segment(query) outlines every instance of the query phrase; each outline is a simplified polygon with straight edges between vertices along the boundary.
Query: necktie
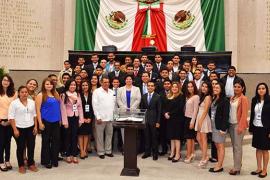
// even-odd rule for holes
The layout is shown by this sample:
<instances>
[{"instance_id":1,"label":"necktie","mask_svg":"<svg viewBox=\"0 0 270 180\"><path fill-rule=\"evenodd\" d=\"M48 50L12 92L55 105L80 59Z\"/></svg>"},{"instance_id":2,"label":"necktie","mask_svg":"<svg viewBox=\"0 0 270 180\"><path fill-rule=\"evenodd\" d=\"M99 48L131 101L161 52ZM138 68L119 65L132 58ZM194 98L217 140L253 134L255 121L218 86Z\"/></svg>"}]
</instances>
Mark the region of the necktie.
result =
<instances>
[{"instance_id":1,"label":"necktie","mask_svg":"<svg viewBox=\"0 0 270 180\"><path fill-rule=\"evenodd\" d=\"M138 74L138 70L135 70L134 73L135 76L139 75Z\"/></svg>"},{"instance_id":2,"label":"necktie","mask_svg":"<svg viewBox=\"0 0 270 180\"><path fill-rule=\"evenodd\" d=\"M148 96L148 104L149 106L152 96L151 98L151 93L149 93Z\"/></svg>"}]
</instances>

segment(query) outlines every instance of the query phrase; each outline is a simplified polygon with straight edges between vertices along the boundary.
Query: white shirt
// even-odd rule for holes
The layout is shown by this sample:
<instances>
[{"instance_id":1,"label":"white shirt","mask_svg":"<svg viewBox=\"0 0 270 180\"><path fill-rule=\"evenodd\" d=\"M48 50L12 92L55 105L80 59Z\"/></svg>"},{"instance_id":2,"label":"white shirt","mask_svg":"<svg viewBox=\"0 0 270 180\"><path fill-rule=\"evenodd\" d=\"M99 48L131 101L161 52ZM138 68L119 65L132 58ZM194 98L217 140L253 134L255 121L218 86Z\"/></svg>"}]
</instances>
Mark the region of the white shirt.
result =
<instances>
[{"instance_id":1,"label":"white shirt","mask_svg":"<svg viewBox=\"0 0 270 180\"><path fill-rule=\"evenodd\" d=\"M179 65L175 66L173 66L173 72L178 72L179 70Z\"/></svg>"},{"instance_id":2,"label":"white shirt","mask_svg":"<svg viewBox=\"0 0 270 180\"><path fill-rule=\"evenodd\" d=\"M262 101L260 102L255 105L255 109L254 110L255 114L254 118L253 125L257 127L263 127L263 125L261 119L262 110L264 103L264 101Z\"/></svg>"},{"instance_id":3,"label":"white shirt","mask_svg":"<svg viewBox=\"0 0 270 180\"><path fill-rule=\"evenodd\" d=\"M191 81L193 81L193 75L189 70L187 77L188 75L188 80Z\"/></svg>"},{"instance_id":4,"label":"white shirt","mask_svg":"<svg viewBox=\"0 0 270 180\"><path fill-rule=\"evenodd\" d=\"M113 119L113 114L115 106L115 99L113 90L109 89L108 88L108 92L106 91L101 87L94 91L92 98L92 104L94 112L95 115L97 120L101 119L103 121L112 121Z\"/></svg>"},{"instance_id":5,"label":"white shirt","mask_svg":"<svg viewBox=\"0 0 270 180\"><path fill-rule=\"evenodd\" d=\"M225 89L226 95L227 97L231 97L234 96L234 91L233 82L235 77L232 77L228 76L227 79Z\"/></svg>"},{"instance_id":6,"label":"white shirt","mask_svg":"<svg viewBox=\"0 0 270 180\"><path fill-rule=\"evenodd\" d=\"M235 99L235 100L230 102L230 110L229 123L232 124L237 124L237 111L239 99Z\"/></svg>"},{"instance_id":7,"label":"white shirt","mask_svg":"<svg viewBox=\"0 0 270 180\"><path fill-rule=\"evenodd\" d=\"M26 128L30 127L34 125L34 117L36 117L36 114L35 103L33 100L29 99L27 99L27 105L25 106L23 105L19 99L20 98L18 98L11 102L11 103L9 107L8 119L14 119L16 124L16 127L21 128Z\"/></svg>"},{"instance_id":8,"label":"white shirt","mask_svg":"<svg viewBox=\"0 0 270 180\"><path fill-rule=\"evenodd\" d=\"M203 80L200 79L198 80L194 80L195 83L198 90L200 90L201 86L201 81Z\"/></svg>"},{"instance_id":9,"label":"white shirt","mask_svg":"<svg viewBox=\"0 0 270 180\"><path fill-rule=\"evenodd\" d=\"M147 84L145 83L143 83L143 88L142 86L143 94L143 95L147 93L148 93Z\"/></svg>"}]
</instances>

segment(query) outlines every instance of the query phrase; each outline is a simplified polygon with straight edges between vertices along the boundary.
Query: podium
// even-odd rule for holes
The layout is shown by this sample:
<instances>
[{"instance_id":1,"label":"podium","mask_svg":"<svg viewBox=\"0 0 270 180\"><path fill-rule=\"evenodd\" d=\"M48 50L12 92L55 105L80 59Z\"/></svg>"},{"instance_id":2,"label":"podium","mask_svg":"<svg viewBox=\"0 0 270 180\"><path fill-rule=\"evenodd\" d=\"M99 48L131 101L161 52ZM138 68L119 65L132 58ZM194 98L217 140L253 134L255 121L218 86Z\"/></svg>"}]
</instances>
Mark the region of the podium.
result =
<instances>
[{"instance_id":1,"label":"podium","mask_svg":"<svg viewBox=\"0 0 270 180\"><path fill-rule=\"evenodd\" d=\"M123 176L139 176L140 170L137 166L137 130L140 129L144 129L145 127L145 116L146 110L142 109L134 109L136 110L128 109L117 109L114 113L114 117L113 126L121 128L124 128L124 167L120 175Z\"/></svg>"}]
</instances>

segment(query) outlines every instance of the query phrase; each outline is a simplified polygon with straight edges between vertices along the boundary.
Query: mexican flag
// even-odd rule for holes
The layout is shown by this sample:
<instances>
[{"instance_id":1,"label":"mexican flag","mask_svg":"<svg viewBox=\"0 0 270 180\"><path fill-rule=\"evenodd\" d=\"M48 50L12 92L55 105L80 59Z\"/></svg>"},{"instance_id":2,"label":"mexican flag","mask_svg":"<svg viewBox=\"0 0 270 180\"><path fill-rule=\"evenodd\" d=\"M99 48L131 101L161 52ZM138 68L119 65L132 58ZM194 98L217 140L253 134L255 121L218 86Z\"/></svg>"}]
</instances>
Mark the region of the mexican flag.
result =
<instances>
[{"instance_id":1,"label":"mexican flag","mask_svg":"<svg viewBox=\"0 0 270 180\"><path fill-rule=\"evenodd\" d=\"M197 51L225 51L224 12L224 0L135 0L76 0L76 16L75 41L74 46L75 50L91 50L102 51L102 46L111 45L115 45L119 51L140 51L142 47L153 45L157 47L159 51L179 51L182 46L187 45L195 46Z\"/></svg>"}]
</instances>

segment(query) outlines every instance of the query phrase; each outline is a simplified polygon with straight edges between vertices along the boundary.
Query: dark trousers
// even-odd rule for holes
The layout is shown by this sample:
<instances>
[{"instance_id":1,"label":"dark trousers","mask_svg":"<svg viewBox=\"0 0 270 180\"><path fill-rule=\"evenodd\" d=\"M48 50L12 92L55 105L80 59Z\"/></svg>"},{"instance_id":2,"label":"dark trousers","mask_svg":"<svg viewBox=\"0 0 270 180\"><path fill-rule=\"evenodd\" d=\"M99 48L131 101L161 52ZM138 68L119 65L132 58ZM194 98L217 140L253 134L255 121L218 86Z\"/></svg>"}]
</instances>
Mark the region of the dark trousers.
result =
<instances>
[{"instance_id":1,"label":"dark trousers","mask_svg":"<svg viewBox=\"0 0 270 180\"><path fill-rule=\"evenodd\" d=\"M55 122L51 123L44 120L43 121L45 128L42 132L42 140L41 159L41 164L44 165L53 164L57 164L58 162L59 145L60 141L60 127L59 122Z\"/></svg>"},{"instance_id":2,"label":"dark trousers","mask_svg":"<svg viewBox=\"0 0 270 180\"><path fill-rule=\"evenodd\" d=\"M19 132L19 137L17 138L15 138L17 146L17 152L16 150L18 165L19 167L24 166L24 154L25 146L26 144L27 150L27 162L28 166L30 166L34 164L34 157L35 141L35 137L36 137L33 133L34 126L27 128L17 128Z\"/></svg>"},{"instance_id":3,"label":"dark trousers","mask_svg":"<svg viewBox=\"0 0 270 180\"><path fill-rule=\"evenodd\" d=\"M12 129L10 125L8 126L4 126L0 125L0 164L4 163L4 158L6 163L10 161L10 151L11 143L12 133ZM4 156L4 152L5 154L5 159Z\"/></svg>"},{"instance_id":4,"label":"dark trousers","mask_svg":"<svg viewBox=\"0 0 270 180\"><path fill-rule=\"evenodd\" d=\"M145 153L147 154L151 154L151 150L153 153L153 155L157 155L158 153L158 132L156 127L155 126L155 122L154 124L152 123L146 123L145 134Z\"/></svg>"},{"instance_id":5,"label":"dark trousers","mask_svg":"<svg viewBox=\"0 0 270 180\"><path fill-rule=\"evenodd\" d=\"M137 131L137 153L139 154L145 152L145 135L144 130L140 129Z\"/></svg>"},{"instance_id":6,"label":"dark trousers","mask_svg":"<svg viewBox=\"0 0 270 180\"><path fill-rule=\"evenodd\" d=\"M167 133L167 121L166 119L162 119L160 123L159 133L160 131L159 136L160 144L162 148L162 152L166 152L166 154L168 150L168 146L169 142L168 144Z\"/></svg>"},{"instance_id":7,"label":"dark trousers","mask_svg":"<svg viewBox=\"0 0 270 180\"><path fill-rule=\"evenodd\" d=\"M65 140L66 148L66 155L69 156L77 156L78 152L77 146L78 144L78 135L79 121L79 117L74 116L72 117L68 117L68 128L66 130L66 142Z\"/></svg>"}]
</instances>

